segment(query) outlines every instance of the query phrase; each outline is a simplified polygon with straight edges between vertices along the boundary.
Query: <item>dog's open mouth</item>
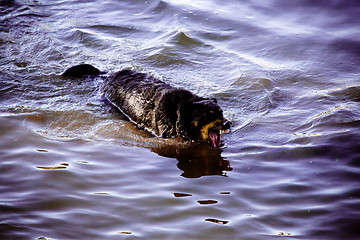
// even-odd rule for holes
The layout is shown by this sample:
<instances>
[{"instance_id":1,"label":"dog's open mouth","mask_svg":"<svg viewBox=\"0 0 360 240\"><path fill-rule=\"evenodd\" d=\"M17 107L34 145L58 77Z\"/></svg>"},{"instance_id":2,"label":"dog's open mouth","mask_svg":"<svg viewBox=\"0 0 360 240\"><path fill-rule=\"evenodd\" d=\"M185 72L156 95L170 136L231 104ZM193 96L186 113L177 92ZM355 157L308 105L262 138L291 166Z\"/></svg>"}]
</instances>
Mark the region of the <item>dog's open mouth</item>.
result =
<instances>
[{"instance_id":1,"label":"dog's open mouth","mask_svg":"<svg viewBox=\"0 0 360 240\"><path fill-rule=\"evenodd\" d=\"M219 147L221 143L221 133L219 132L220 133L215 132L211 132L209 135L210 138L213 146L215 147Z\"/></svg>"},{"instance_id":2,"label":"dog's open mouth","mask_svg":"<svg viewBox=\"0 0 360 240\"><path fill-rule=\"evenodd\" d=\"M209 137L211 140L212 146L217 147L219 147L221 144L221 136L223 132L228 132L229 130L228 128L227 130L223 130L215 131L209 133Z\"/></svg>"},{"instance_id":3,"label":"dog's open mouth","mask_svg":"<svg viewBox=\"0 0 360 240\"><path fill-rule=\"evenodd\" d=\"M210 143L214 147L220 147L222 134L230 131L230 128L231 122L228 121L222 122L218 120L205 125L201 130L201 135L202 139Z\"/></svg>"}]
</instances>

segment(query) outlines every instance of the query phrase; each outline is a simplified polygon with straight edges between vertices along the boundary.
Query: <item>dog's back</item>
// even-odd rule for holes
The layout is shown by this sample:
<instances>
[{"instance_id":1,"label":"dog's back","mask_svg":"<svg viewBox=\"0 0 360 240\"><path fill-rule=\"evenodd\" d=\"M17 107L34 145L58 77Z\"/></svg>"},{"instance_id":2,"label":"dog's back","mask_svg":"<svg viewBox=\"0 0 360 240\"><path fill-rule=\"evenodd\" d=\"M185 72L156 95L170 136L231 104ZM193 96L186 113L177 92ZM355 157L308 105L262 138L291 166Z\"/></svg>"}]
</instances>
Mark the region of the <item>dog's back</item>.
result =
<instances>
[{"instance_id":1,"label":"dog's back","mask_svg":"<svg viewBox=\"0 0 360 240\"><path fill-rule=\"evenodd\" d=\"M186 90L175 88L149 75L135 72L131 70L123 70L109 77L103 84L102 89L107 99L124 113L129 119L156 135L162 137L175 137L179 135L176 129L176 122L178 118L178 114L177 111L182 103L189 100L199 98Z\"/></svg>"}]
</instances>

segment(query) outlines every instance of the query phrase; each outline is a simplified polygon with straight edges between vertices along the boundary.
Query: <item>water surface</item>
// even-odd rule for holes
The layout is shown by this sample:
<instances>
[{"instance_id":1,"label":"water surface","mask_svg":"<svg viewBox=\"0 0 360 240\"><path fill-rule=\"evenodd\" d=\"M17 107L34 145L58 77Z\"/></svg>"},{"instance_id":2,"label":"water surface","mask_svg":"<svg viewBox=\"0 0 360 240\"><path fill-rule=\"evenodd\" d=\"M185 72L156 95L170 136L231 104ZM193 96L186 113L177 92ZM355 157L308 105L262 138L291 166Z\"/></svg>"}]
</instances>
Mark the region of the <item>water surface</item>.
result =
<instances>
[{"instance_id":1,"label":"water surface","mask_svg":"<svg viewBox=\"0 0 360 240\"><path fill-rule=\"evenodd\" d=\"M360 193L359 188L360 172L360 68L360 3L356 1L282 1L235 0L223 1L154 0L22 1L5 0L0 5L0 239L242 239L252 240L275 239L359 239ZM121 113L104 102L99 87L103 79L64 79L58 76L67 68L80 63L89 63L109 73L128 68L153 75L174 86L184 88L204 97L215 97L233 124L231 132L223 136L224 144L220 149L174 139L158 139L133 125Z\"/></svg>"}]
</instances>

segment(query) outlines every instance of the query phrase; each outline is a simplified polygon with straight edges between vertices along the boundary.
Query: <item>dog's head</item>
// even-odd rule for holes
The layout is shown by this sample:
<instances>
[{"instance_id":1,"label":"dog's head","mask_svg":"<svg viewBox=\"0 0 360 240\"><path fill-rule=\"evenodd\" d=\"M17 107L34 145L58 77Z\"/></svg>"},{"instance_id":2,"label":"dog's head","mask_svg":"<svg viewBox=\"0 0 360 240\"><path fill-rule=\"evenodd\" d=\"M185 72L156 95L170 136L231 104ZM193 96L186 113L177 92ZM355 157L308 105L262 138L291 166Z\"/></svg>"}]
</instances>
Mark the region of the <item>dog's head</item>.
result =
<instances>
[{"instance_id":1,"label":"dog's head","mask_svg":"<svg viewBox=\"0 0 360 240\"><path fill-rule=\"evenodd\" d=\"M178 113L177 130L179 134L186 139L198 141L201 140L209 143L215 147L219 147L221 143L221 134L230 130L231 122L227 120L223 117L223 113L221 108L217 103L216 99L199 99L191 101L187 102L181 105L177 113Z\"/></svg>"}]
</instances>

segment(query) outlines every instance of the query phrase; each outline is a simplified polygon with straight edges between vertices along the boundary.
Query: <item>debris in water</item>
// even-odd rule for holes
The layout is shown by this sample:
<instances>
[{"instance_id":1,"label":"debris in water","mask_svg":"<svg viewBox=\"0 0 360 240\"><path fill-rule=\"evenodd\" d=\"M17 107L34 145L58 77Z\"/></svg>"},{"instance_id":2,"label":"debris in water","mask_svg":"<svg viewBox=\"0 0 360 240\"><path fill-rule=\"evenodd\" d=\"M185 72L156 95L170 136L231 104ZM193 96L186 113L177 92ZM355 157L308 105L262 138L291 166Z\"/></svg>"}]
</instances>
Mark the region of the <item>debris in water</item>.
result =
<instances>
[{"instance_id":1,"label":"debris in water","mask_svg":"<svg viewBox=\"0 0 360 240\"><path fill-rule=\"evenodd\" d=\"M200 204L215 204L219 202L215 200L198 200L200 201L196 201Z\"/></svg>"},{"instance_id":2,"label":"debris in water","mask_svg":"<svg viewBox=\"0 0 360 240\"><path fill-rule=\"evenodd\" d=\"M67 163L62 163L58 166L36 166L36 168L44 170L54 170L65 169L70 165Z\"/></svg>"},{"instance_id":3,"label":"debris in water","mask_svg":"<svg viewBox=\"0 0 360 240\"><path fill-rule=\"evenodd\" d=\"M174 193L174 196L177 197L186 197L193 196L191 194L181 193Z\"/></svg>"},{"instance_id":4,"label":"debris in water","mask_svg":"<svg viewBox=\"0 0 360 240\"><path fill-rule=\"evenodd\" d=\"M208 218L210 219L205 219L205 221L207 221L219 224L223 224L224 225L228 223L229 221L220 220L216 219L214 219Z\"/></svg>"}]
</instances>

